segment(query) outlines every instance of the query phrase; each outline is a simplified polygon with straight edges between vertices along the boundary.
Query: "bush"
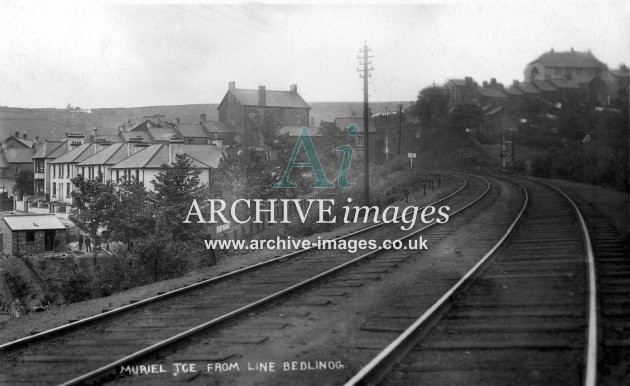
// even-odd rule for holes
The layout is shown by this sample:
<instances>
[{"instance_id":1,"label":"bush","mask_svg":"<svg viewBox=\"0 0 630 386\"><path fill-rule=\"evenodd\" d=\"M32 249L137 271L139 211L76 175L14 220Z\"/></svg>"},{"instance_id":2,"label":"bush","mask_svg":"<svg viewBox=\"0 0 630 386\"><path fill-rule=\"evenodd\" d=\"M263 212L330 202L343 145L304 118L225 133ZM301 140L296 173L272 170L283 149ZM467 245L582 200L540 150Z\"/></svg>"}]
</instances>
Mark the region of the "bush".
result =
<instances>
[{"instance_id":1,"label":"bush","mask_svg":"<svg viewBox=\"0 0 630 386\"><path fill-rule=\"evenodd\" d=\"M28 285L25 281L22 276L18 275L14 275L8 272L4 272L5 279L7 283L12 296L17 299L19 299L28 295Z\"/></svg>"},{"instance_id":2,"label":"bush","mask_svg":"<svg viewBox=\"0 0 630 386\"><path fill-rule=\"evenodd\" d=\"M77 273L74 277L70 278L62 288L62 295L66 302L71 303L83 301L91 298L91 292L90 279L86 274L82 273Z\"/></svg>"}]
</instances>

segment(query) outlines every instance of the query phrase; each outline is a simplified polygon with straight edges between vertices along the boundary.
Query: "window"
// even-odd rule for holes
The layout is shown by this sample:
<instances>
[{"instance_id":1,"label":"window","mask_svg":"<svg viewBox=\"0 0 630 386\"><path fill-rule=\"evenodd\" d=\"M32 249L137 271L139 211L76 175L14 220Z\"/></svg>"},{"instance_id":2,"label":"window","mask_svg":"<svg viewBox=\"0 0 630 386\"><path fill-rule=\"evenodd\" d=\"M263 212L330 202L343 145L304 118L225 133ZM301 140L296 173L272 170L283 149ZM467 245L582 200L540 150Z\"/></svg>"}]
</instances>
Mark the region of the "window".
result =
<instances>
[{"instance_id":1,"label":"window","mask_svg":"<svg viewBox=\"0 0 630 386\"><path fill-rule=\"evenodd\" d=\"M56 176L56 165L53 165L51 166L52 170L53 178L57 177Z\"/></svg>"},{"instance_id":2,"label":"window","mask_svg":"<svg viewBox=\"0 0 630 386\"><path fill-rule=\"evenodd\" d=\"M20 170L19 166L18 168L17 166L15 169L15 174L19 174Z\"/></svg>"},{"instance_id":3,"label":"window","mask_svg":"<svg viewBox=\"0 0 630 386\"><path fill-rule=\"evenodd\" d=\"M137 181L139 181L139 171L138 169L134 172L136 172L135 175L136 182Z\"/></svg>"},{"instance_id":4,"label":"window","mask_svg":"<svg viewBox=\"0 0 630 386\"><path fill-rule=\"evenodd\" d=\"M71 177L70 172L70 164L68 164L67 167L67 173L66 173L68 178L69 178Z\"/></svg>"},{"instance_id":5,"label":"window","mask_svg":"<svg viewBox=\"0 0 630 386\"><path fill-rule=\"evenodd\" d=\"M116 181L119 182L120 180L119 170L116 170Z\"/></svg>"},{"instance_id":6,"label":"window","mask_svg":"<svg viewBox=\"0 0 630 386\"><path fill-rule=\"evenodd\" d=\"M26 231L26 242L30 242L31 243L35 242L35 231Z\"/></svg>"},{"instance_id":7,"label":"window","mask_svg":"<svg viewBox=\"0 0 630 386\"><path fill-rule=\"evenodd\" d=\"M44 162L41 160L36 160L35 165L35 172L38 173L43 173L44 171Z\"/></svg>"},{"instance_id":8,"label":"window","mask_svg":"<svg viewBox=\"0 0 630 386\"><path fill-rule=\"evenodd\" d=\"M191 144L193 144L194 140L192 139L188 139L188 143Z\"/></svg>"},{"instance_id":9,"label":"window","mask_svg":"<svg viewBox=\"0 0 630 386\"><path fill-rule=\"evenodd\" d=\"M69 197L70 195L71 188L71 184L70 183L66 183L66 196Z\"/></svg>"},{"instance_id":10,"label":"window","mask_svg":"<svg viewBox=\"0 0 630 386\"><path fill-rule=\"evenodd\" d=\"M56 197L56 189L57 185L58 184L54 183L52 185L52 196L55 197Z\"/></svg>"},{"instance_id":11,"label":"window","mask_svg":"<svg viewBox=\"0 0 630 386\"><path fill-rule=\"evenodd\" d=\"M63 165L59 165L59 178L63 178L64 177L63 170Z\"/></svg>"},{"instance_id":12,"label":"window","mask_svg":"<svg viewBox=\"0 0 630 386\"><path fill-rule=\"evenodd\" d=\"M85 167L82 167L82 172L81 173L84 178L85 176Z\"/></svg>"}]
</instances>

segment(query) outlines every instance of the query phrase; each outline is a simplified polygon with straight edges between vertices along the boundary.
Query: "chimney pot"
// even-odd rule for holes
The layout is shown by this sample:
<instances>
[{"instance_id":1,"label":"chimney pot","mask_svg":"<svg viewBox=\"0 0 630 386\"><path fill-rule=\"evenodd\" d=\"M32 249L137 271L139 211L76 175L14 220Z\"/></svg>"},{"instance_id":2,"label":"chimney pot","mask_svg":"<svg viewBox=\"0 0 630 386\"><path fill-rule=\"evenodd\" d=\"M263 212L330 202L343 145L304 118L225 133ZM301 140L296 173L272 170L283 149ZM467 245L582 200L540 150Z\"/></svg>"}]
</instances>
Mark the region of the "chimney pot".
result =
<instances>
[{"instance_id":1,"label":"chimney pot","mask_svg":"<svg viewBox=\"0 0 630 386\"><path fill-rule=\"evenodd\" d=\"M17 138L19 138L20 134L19 131L15 131L14 136Z\"/></svg>"},{"instance_id":2,"label":"chimney pot","mask_svg":"<svg viewBox=\"0 0 630 386\"><path fill-rule=\"evenodd\" d=\"M229 90L235 90L235 81L230 81L228 84Z\"/></svg>"},{"instance_id":3,"label":"chimney pot","mask_svg":"<svg viewBox=\"0 0 630 386\"><path fill-rule=\"evenodd\" d=\"M264 86L259 86L258 91L258 105L261 106L266 106L266 87Z\"/></svg>"},{"instance_id":4,"label":"chimney pot","mask_svg":"<svg viewBox=\"0 0 630 386\"><path fill-rule=\"evenodd\" d=\"M465 84L468 85L472 85L472 77L465 77Z\"/></svg>"},{"instance_id":5,"label":"chimney pot","mask_svg":"<svg viewBox=\"0 0 630 386\"><path fill-rule=\"evenodd\" d=\"M27 139L27 134L25 131L23 134L23 139Z\"/></svg>"},{"instance_id":6,"label":"chimney pot","mask_svg":"<svg viewBox=\"0 0 630 386\"><path fill-rule=\"evenodd\" d=\"M294 94L297 94L297 84L294 84L290 85L290 92Z\"/></svg>"},{"instance_id":7,"label":"chimney pot","mask_svg":"<svg viewBox=\"0 0 630 386\"><path fill-rule=\"evenodd\" d=\"M494 85L497 83L496 80L496 78L491 78L491 84Z\"/></svg>"}]
</instances>

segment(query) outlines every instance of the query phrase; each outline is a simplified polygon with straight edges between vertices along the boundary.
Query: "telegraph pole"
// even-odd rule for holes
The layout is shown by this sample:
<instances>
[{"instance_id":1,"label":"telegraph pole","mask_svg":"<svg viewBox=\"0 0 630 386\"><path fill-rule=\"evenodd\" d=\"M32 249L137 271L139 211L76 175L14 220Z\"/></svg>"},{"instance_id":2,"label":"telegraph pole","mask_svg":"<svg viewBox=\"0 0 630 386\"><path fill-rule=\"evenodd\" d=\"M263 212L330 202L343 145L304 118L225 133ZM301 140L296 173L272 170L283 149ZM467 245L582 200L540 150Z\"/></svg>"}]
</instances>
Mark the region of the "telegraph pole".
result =
<instances>
[{"instance_id":1,"label":"telegraph pole","mask_svg":"<svg viewBox=\"0 0 630 386\"><path fill-rule=\"evenodd\" d=\"M369 55L370 49L366 42L360 52L363 56L358 56L359 64L363 66L360 76L364 82L364 110L363 114L364 122L364 195L365 205L369 205L369 156L370 152L369 129L369 122L368 83L368 78L371 77L370 71L374 69L373 68L369 59L373 57Z\"/></svg>"},{"instance_id":2,"label":"telegraph pole","mask_svg":"<svg viewBox=\"0 0 630 386\"><path fill-rule=\"evenodd\" d=\"M402 127L402 104L399 104L398 106L399 122L399 129L398 148L398 155L400 158L401 154L401 147Z\"/></svg>"}]
</instances>

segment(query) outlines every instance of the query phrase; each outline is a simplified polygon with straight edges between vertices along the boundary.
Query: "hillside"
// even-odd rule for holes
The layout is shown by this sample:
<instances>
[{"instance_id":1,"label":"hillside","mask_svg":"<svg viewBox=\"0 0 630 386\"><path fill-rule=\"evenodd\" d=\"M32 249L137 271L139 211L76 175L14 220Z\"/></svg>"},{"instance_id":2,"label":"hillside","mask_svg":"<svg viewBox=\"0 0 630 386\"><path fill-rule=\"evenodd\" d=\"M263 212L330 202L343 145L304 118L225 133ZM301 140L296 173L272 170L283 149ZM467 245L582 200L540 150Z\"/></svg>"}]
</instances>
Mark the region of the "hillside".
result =
<instances>
[{"instance_id":1,"label":"hillside","mask_svg":"<svg viewBox=\"0 0 630 386\"><path fill-rule=\"evenodd\" d=\"M5 107L0 108L0 138L4 139L18 131L22 134L26 132L29 138L56 139L68 131L90 134L93 127L97 128L100 134L115 134L119 125L128 120L137 123L141 121L143 116L159 114L163 115L168 119L179 118L182 123L198 122L201 114L206 114L207 120L218 120L217 104L190 104L188 105L152 106L122 108L94 108L91 113L72 112L65 109L52 109L48 108L34 109L29 109ZM321 120L332 121L338 117L348 117L353 113L360 118L363 112L363 102L311 102L311 116L316 126ZM369 105L373 113L379 113L387 111L396 111L398 103L402 103L405 108L409 106L410 102L376 102Z\"/></svg>"}]
</instances>

